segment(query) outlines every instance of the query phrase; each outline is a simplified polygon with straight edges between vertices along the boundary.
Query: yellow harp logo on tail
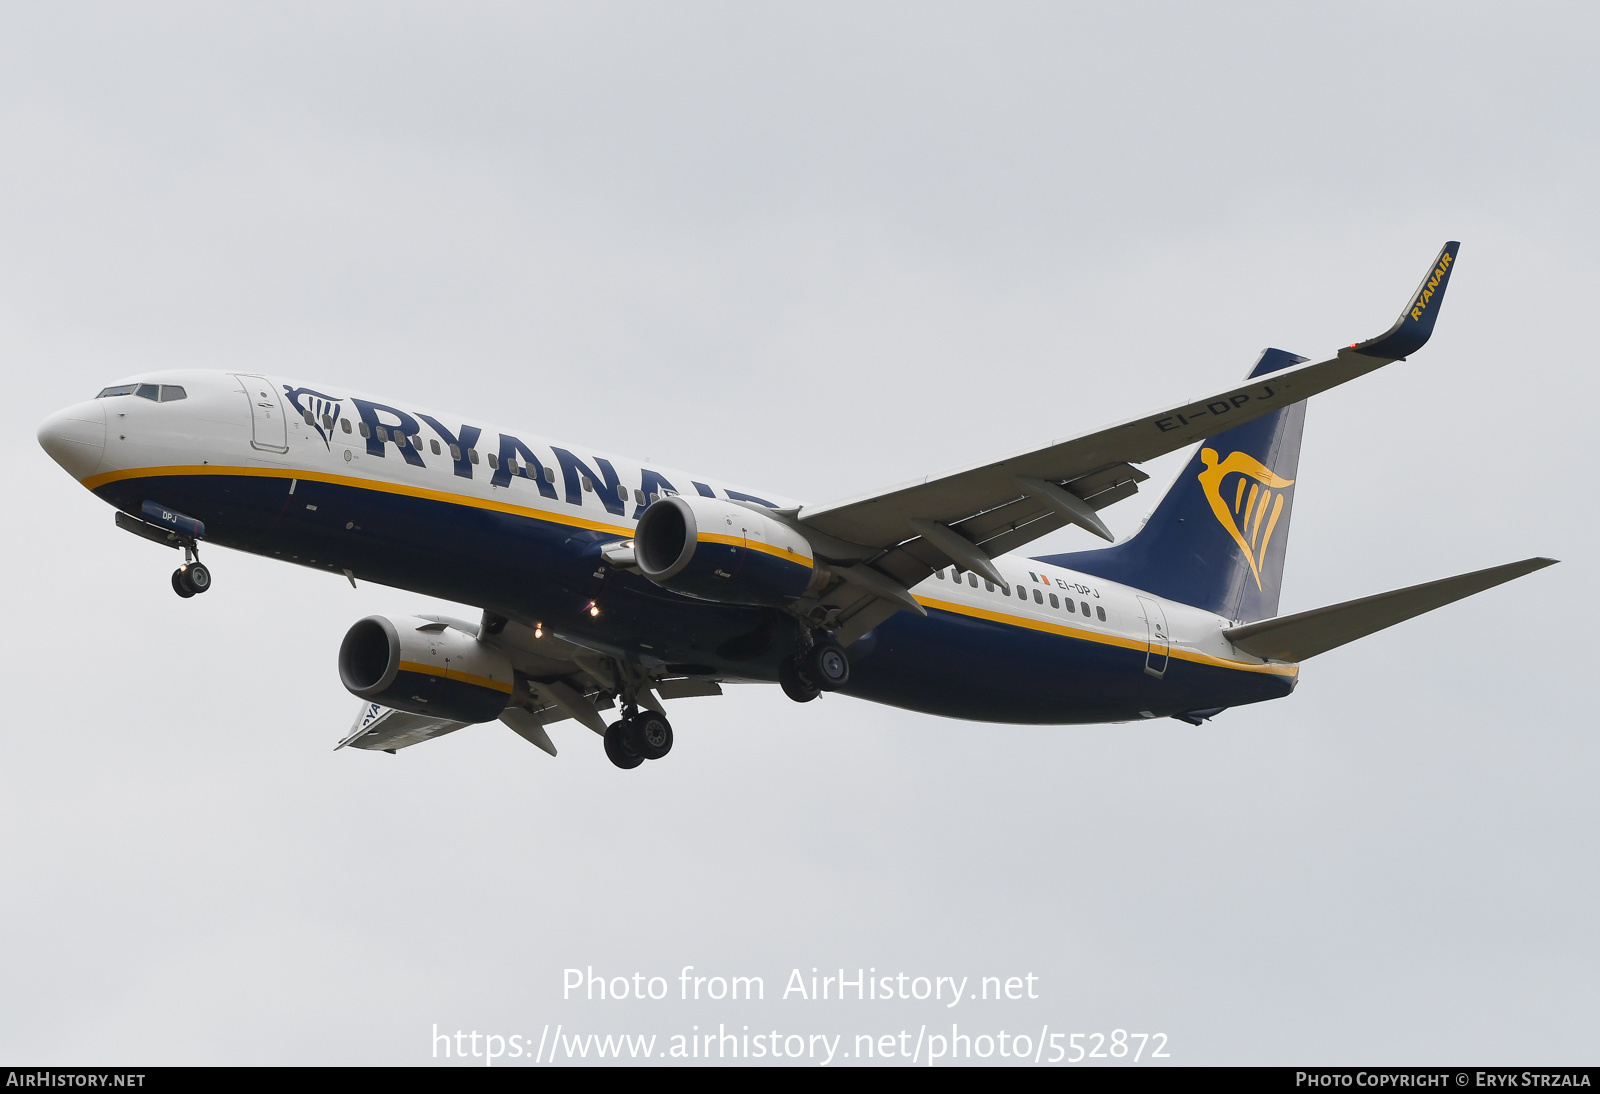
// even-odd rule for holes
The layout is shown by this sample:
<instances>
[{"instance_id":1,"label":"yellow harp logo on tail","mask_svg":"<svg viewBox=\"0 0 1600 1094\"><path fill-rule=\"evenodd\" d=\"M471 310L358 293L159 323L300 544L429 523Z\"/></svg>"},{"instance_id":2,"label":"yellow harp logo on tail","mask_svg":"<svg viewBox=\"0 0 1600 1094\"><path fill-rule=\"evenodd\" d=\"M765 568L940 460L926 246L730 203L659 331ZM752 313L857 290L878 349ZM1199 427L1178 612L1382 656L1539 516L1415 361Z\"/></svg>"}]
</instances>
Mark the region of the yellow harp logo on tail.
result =
<instances>
[{"instance_id":1,"label":"yellow harp logo on tail","mask_svg":"<svg viewBox=\"0 0 1600 1094\"><path fill-rule=\"evenodd\" d=\"M1283 508L1285 491L1295 481L1279 477L1259 461L1244 453L1236 451L1220 462L1214 449L1204 448L1199 455L1206 468L1197 477L1216 517L1245 553L1259 589L1261 585L1260 569ZM1236 476L1236 480L1225 489L1225 480L1230 476Z\"/></svg>"}]
</instances>

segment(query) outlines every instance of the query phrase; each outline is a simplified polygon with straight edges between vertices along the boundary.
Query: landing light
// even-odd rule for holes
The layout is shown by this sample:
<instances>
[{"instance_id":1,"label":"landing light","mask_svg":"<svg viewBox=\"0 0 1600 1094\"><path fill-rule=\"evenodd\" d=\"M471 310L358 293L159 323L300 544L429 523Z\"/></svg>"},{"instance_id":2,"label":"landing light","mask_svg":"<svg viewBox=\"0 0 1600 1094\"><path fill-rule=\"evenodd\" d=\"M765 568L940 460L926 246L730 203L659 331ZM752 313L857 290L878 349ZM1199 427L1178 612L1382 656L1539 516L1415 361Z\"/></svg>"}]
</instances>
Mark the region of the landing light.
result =
<instances>
[{"instance_id":1,"label":"landing light","mask_svg":"<svg viewBox=\"0 0 1600 1094\"><path fill-rule=\"evenodd\" d=\"M601 613L597 603L591 601L588 608L588 612L591 617L596 617Z\"/></svg>"},{"instance_id":2,"label":"landing light","mask_svg":"<svg viewBox=\"0 0 1600 1094\"><path fill-rule=\"evenodd\" d=\"M542 622L536 622L534 630L535 639L543 637Z\"/></svg>"}]
</instances>

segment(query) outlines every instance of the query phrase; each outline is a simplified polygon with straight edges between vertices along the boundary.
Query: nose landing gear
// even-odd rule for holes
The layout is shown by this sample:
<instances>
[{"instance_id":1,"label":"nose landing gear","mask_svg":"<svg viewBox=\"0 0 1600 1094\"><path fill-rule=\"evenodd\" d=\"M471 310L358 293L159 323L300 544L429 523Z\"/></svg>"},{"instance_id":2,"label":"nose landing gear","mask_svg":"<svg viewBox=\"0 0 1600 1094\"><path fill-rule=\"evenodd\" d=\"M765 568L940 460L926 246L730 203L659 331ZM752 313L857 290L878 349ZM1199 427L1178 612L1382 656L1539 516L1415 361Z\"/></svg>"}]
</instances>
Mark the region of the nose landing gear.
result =
<instances>
[{"instance_id":1,"label":"nose landing gear","mask_svg":"<svg viewBox=\"0 0 1600 1094\"><path fill-rule=\"evenodd\" d=\"M211 586L212 580L208 568L197 561L185 563L172 573L172 587L180 597L187 598L208 591Z\"/></svg>"},{"instance_id":2,"label":"nose landing gear","mask_svg":"<svg viewBox=\"0 0 1600 1094\"><path fill-rule=\"evenodd\" d=\"M208 568L198 560L198 545L193 539L185 538L182 542L186 561L175 570L172 576L172 586L177 595L186 599L209 590L212 584L212 578Z\"/></svg>"},{"instance_id":3,"label":"nose landing gear","mask_svg":"<svg viewBox=\"0 0 1600 1094\"><path fill-rule=\"evenodd\" d=\"M204 524L200 521L146 500L142 508L144 520L119 511L114 519L117 527L173 549L183 548L185 561L172 575L171 581L174 593L186 599L209 590L213 579L207 567L200 563L198 555L198 540L204 536Z\"/></svg>"}]
</instances>

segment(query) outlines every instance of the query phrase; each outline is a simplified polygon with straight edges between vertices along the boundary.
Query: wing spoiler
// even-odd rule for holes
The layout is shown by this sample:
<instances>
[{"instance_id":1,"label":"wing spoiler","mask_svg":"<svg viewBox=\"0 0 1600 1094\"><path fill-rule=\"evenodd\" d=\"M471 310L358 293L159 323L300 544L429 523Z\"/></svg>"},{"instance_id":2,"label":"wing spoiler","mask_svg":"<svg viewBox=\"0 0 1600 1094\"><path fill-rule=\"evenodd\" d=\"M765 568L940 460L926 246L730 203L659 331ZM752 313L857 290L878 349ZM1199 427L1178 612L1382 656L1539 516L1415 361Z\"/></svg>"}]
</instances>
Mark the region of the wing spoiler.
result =
<instances>
[{"instance_id":1,"label":"wing spoiler","mask_svg":"<svg viewBox=\"0 0 1600 1094\"><path fill-rule=\"evenodd\" d=\"M1299 662L1435 609L1556 563L1550 558L1533 558L1308 611L1231 628L1223 632L1235 647L1247 653L1270 660Z\"/></svg>"}]
</instances>

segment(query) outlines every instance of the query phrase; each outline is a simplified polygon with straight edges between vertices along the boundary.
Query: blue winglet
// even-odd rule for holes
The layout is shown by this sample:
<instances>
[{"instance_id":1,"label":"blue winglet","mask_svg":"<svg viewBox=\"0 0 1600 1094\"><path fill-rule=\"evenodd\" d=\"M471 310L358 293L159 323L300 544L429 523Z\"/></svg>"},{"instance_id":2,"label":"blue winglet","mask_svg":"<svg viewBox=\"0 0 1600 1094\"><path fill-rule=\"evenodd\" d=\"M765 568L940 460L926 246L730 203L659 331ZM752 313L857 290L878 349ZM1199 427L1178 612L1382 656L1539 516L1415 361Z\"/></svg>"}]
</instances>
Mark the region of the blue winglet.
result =
<instances>
[{"instance_id":1,"label":"blue winglet","mask_svg":"<svg viewBox=\"0 0 1600 1094\"><path fill-rule=\"evenodd\" d=\"M1365 355L1393 360L1405 358L1426 344L1431 335L1460 244L1455 240L1446 243L1410 303L1391 329L1380 336L1349 347L1354 351Z\"/></svg>"}]
</instances>

